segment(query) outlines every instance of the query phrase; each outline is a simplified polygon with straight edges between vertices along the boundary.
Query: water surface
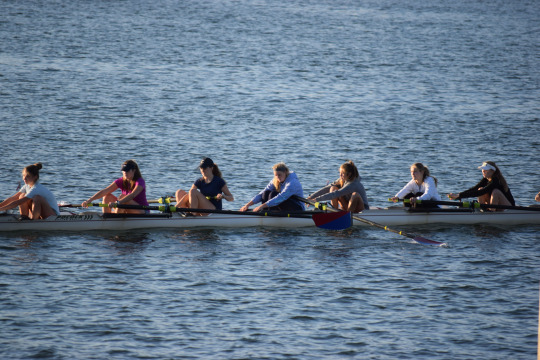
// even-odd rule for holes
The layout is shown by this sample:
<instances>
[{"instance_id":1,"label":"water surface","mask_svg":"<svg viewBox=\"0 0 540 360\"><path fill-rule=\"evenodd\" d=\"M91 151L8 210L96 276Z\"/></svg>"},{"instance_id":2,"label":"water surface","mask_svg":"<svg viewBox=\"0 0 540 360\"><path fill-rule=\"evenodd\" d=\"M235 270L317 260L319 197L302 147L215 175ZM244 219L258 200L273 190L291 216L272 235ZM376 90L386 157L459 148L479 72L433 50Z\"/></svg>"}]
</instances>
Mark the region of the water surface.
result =
<instances>
[{"instance_id":1,"label":"water surface","mask_svg":"<svg viewBox=\"0 0 540 360\"><path fill-rule=\"evenodd\" d=\"M62 201L79 203L120 176L121 162L133 158L139 163L152 199L189 187L199 175L196 166L204 155L218 163L237 201L225 204L226 209L238 209L270 180L272 164L283 160L298 174L307 194L337 177L339 165L350 158L357 163L372 206L381 206L409 180L409 165L423 161L438 179L440 194L463 190L480 180L479 164L491 159L500 166L519 205L531 204L538 190L540 68L538 37L539 9L537 1L490 2L338 1L168 1L156 2L129 0L113 2L9 1L0 4L0 122L1 132L0 197L6 198L16 190L23 166L42 161L41 181ZM530 359L537 352L539 227L455 226L406 229L450 244L449 248L431 248L379 229L355 229L336 233L322 230L228 229L76 234L0 234L0 317L2 324L0 356L12 358L113 358L117 359L222 358L500 359Z\"/></svg>"}]
</instances>

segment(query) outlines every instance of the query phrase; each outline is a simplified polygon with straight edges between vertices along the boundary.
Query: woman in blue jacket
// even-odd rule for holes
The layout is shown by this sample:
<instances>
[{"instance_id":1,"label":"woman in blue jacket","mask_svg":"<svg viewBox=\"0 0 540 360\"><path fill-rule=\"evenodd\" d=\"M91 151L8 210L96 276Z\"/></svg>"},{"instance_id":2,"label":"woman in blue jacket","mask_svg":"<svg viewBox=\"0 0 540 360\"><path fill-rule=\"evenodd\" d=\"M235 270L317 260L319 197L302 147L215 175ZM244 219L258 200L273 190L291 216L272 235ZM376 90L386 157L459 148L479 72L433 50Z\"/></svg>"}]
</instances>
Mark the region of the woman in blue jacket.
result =
<instances>
[{"instance_id":1,"label":"woman in blue jacket","mask_svg":"<svg viewBox=\"0 0 540 360\"><path fill-rule=\"evenodd\" d=\"M303 198L303 190L297 176L294 172L290 172L287 166L283 162L273 165L274 177L262 191L240 209L240 211L247 211L251 205L263 202L252 211L261 211L265 210L276 211L300 211L305 210L304 205L301 201L291 198L294 194Z\"/></svg>"}]
</instances>

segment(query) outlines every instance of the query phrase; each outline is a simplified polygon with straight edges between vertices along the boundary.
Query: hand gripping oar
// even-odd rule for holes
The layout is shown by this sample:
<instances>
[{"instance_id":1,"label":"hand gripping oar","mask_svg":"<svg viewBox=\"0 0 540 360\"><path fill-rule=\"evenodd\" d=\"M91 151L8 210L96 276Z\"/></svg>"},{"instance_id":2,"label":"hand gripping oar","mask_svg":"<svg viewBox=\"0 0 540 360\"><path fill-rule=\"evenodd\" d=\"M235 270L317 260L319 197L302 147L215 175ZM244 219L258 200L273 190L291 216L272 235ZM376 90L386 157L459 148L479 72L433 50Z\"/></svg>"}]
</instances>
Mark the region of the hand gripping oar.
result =
<instances>
[{"instance_id":1,"label":"hand gripping oar","mask_svg":"<svg viewBox=\"0 0 540 360\"><path fill-rule=\"evenodd\" d=\"M423 200L416 200L416 204L422 204L430 206L430 205L434 206L441 205L455 206L463 208L478 209L504 209L513 210L536 211L540 211L540 207L536 207L534 206L530 207L522 206L500 205L482 204L476 201L465 201L461 202L457 201L445 201ZM403 199L402 201L405 203L410 203L410 199ZM388 200L391 201L391 199Z\"/></svg>"},{"instance_id":2,"label":"hand gripping oar","mask_svg":"<svg viewBox=\"0 0 540 360\"><path fill-rule=\"evenodd\" d=\"M421 244L430 245L442 246L446 246L446 243L428 239L420 236L416 236L402 231L392 229L388 227L360 217L356 215L353 215L352 218L375 227L395 233L409 238ZM337 212L338 210L332 208L325 205L314 202L304 198L294 195L296 199L308 204L315 206L317 208L323 207L325 211L326 210Z\"/></svg>"},{"instance_id":3,"label":"hand gripping oar","mask_svg":"<svg viewBox=\"0 0 540 360\"><path fill-rule=\"evenodd\" d=\"M335 213L304 211L294 211L288 212L272 211L266 212L262 211L258 212L248 211L244 212L240 211L210 209L182 208L169 205L154 206L134 205L112 203L111 205L102 203L88 203L88 206L105 207L124 209L151 210L155 210L168 213L174 212L191 213L226 214L233 215L256 216L281 217L302 218L311 218L316 226L321 228L333 230L344 230L352 225L351 217L349 212L340 212L338 221ZM81 207L81 205L68 204L63 206L74 207ZM349 221L347 222L347 217L347 213Z\"/></svg>"}]
</instances>

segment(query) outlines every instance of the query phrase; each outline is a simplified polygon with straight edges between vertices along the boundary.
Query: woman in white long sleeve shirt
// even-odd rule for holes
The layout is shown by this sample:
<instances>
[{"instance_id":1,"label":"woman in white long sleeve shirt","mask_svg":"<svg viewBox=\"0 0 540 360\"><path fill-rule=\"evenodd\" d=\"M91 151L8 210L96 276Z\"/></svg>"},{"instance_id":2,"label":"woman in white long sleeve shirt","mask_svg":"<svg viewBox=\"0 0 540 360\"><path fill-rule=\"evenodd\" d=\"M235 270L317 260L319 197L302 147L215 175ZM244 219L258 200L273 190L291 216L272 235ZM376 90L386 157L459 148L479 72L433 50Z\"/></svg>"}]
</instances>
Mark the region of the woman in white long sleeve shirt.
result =
<instances>
[{"instance_id":1,"label":"woman in white long sleeve shirt","mask_svg":"<svg viewBox=\"0 0 540 360\"><path fill-rule=\"evenodd\" d=\"M429 200L440 201L441 198L437 190L437 179L430 175L429 169L421 163L415 163L410 168L412 180L403 187L392 199L395 203L400 199L411 199L411 203L415 203L418 200Z\"/></svg>"}]
</instances>

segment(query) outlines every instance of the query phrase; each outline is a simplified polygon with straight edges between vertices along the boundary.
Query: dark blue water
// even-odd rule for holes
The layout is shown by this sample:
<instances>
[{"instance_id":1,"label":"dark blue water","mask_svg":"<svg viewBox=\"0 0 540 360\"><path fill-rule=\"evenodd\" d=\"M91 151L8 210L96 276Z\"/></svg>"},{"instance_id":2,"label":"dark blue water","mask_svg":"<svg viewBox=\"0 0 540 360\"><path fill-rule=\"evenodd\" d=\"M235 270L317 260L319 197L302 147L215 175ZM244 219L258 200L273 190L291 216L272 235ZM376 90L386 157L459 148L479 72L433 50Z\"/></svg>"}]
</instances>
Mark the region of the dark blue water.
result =
<instances>
[{"instance_id":1,"label":"dark blue water","mask_svg":"<svg viewBox=\"0 0 540 360\"><path fill-rule=\"evenodd\" d=\"M519 205L529 205L540 188L539 165L540 64L539 37L540 3L536 1L447 2L383 1L123 1L5 1L0 4L0 198L15 192L23 166L42 161L41 181L62 201L79 203L120 176L120 164L131 157L139 162L151 199L188 187L199 176L196 166L204 155L218 162L236 200L224 207L237 210L272 178L271 165L282 160L299 175L307 194L337 177L339 165L350 158L358 165L371 205L381 206L409 180L409 164L424 162L439 180L439 193L458 192L480 180L479 163L493 159L501 168ZM0 234L0 357L67 359L263 358L484 359L531 359L537 346L540 244L537 227L454 226L406 229L450 244L449 248L431 248L379 229L355 229L337 233L314 229L231 229L74 234Z\"/></svg>"}]
</instances>

